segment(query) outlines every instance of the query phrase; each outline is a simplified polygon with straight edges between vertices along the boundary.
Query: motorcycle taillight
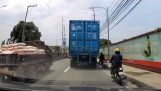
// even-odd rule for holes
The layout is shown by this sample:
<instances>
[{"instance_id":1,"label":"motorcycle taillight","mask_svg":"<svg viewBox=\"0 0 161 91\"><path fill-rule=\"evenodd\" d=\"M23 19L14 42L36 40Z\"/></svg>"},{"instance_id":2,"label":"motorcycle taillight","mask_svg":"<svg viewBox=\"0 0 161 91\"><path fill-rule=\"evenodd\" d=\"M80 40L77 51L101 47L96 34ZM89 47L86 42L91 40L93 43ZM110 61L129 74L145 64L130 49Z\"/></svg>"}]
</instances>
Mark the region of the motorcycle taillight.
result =
<instances>
[{"instance_id":1,"label":"motorcycle taillight","mask_svg":"<svg viewBox=\"0 0 161 91\"><path fill-rule=\"evenodd\" d=\"M119 71L122 72L123 72L123 68L119 68Z\"/></svg>"}]
</instances>

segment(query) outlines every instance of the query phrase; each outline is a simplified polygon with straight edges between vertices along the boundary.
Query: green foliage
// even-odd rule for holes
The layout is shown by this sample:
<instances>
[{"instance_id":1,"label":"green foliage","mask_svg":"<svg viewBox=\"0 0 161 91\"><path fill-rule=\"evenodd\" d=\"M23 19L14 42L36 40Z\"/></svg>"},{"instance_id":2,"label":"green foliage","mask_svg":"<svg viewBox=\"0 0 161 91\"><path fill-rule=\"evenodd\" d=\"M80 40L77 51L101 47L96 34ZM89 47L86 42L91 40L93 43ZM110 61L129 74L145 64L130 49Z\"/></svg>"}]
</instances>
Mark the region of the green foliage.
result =
<instances>
[{"instance_id":1,"label":"green foliage","mask_svg":"<svg viewBox=\"0 0 161 91\"><path fill-rule=\"evenodd\" d=\"M13 30L10 35L10 36L13 40L15 43L15 41L18 42L22 42L22 38L23 24L25 23L25 29L24 27L25 33L24 31L25 37L25 41L27 41L40 40L41 34L39 31L37 26L32 22L26 22L26 24L24 21L20 21L17 25L14 26Z\"/></svg>"},{"instance_id":2,"label":"green foliage","mask_svg":"<svg viewBox=\"0 0 161 91\"><path fill-rule=\"evenodd\" d=\"M50 46L53 50L55 55L60 55L61 53L61 46Z\"/></svg>"},{"instance_id":3,"label":"green foliage","mask_svg":"<svg viewBox=\"0 0 161 91\"><path fill-rule=\"evenodd\" d=\"M161 28L156 28L155 31L159 31L157 32L161 31Z\"/></svg>"},{"instance_id":4,"label":"green foliage","mask_svg":"<svg viewBox=\"0 0 161 91\"><path fill-rule=\"evenodd\" d=\"M108 40L106 39L100 39L100 47L106 47L108 45ZM111 43L111 41L109 41L110 45Z\"/></svg>"}]
</instances>

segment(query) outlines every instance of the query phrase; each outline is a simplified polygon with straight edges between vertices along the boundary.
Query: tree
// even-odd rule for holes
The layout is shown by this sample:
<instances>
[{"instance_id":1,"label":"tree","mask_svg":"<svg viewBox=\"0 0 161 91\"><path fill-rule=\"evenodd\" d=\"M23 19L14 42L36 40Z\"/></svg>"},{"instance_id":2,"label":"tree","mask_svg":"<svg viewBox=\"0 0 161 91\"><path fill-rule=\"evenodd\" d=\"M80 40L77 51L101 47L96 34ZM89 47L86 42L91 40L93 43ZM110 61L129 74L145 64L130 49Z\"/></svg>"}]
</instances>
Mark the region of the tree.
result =
<instances>
[{"instance_id":1,"label":"tree","mask_svg":"<svg viewBox=\"0 0 161 91\"><path fill-rule=\"evenodd\" d=\"M159 32L160 30L161 32L161 28L159 27L154 30Z\"/></svg>"},{"instance_id":2,"label":"tree","mask_svg":"<svg viewBox=\"0 0 161 91\"><path fill-rule=\"evenodd\" d=\"M59 55L61 52L61 46L50 46L53 50L55 55Z\"/></svg>"},{"instance_id":3,"label":"tree","mask_svg":"<svg viewBox=\"0 0 161 91\"><path fill-rule=\"evenodd\" d=\"M1 48L3 44L4 46L5 44L5 40L3 40L1 44Z\"/></svg>"},{"instance_id":4,"label":"tree","mask_svg":"<svg viewBox=\"0 0 161 91\"><path fill-rule=\"evenodd\" d=\"M14 26L13 30L10 35L10 36L13 40L11 41L16 42L22 42L22 34L23 28L24 22L25 24L24 33L25 37L25 41L27 41L40 40L41 34L39 31L37 26L32 22L26 22L26 24L24 21L20 21L17 25Z\"/></svg>"},{"instance_id":5,"label":"tree","mask_svg":"<svg viewBox=\"0 0 161 91\"><path fill-rule=\"evenodd\" d=\"M100 47L106 47L108 44L108 40L106 39L100 39ZM111 41L109 40L110 45L111 43Z\"/></svg>"}]
</instances>

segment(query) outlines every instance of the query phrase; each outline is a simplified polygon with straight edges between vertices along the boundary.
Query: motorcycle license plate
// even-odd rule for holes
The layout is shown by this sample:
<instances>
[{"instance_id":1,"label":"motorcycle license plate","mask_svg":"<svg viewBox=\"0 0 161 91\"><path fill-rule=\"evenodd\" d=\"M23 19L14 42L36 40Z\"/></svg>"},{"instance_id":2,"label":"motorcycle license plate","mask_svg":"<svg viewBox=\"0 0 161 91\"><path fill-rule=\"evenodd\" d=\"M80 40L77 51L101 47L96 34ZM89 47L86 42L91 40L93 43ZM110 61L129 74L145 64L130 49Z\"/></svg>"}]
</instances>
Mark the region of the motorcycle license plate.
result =
<instances>
[{"instance_id":1,"label":"motorcycle license plate","mask_svg":"<svg viewBox=\"0 0 161 91\"><path fill-rule=\"evenodd\" d=\"M119 75L123 75L123 72L119 72Z\"/></svg>"}]
</instances>

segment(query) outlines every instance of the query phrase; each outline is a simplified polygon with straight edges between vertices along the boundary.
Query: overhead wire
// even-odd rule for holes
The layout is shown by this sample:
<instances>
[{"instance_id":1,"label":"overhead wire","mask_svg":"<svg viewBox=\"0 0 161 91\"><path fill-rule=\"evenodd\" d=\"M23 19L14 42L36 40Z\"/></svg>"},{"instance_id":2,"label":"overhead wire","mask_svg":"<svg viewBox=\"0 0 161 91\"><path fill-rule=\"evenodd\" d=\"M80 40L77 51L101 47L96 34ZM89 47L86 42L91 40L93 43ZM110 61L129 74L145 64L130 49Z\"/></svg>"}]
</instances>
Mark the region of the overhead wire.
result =
<instances>
[{"instance_id":1,"label":"overhead wire","mask_svg":"<svg viewBox=\"0 0 161 91\"><path fill-rule=\"evenodd\" d=\"M117 1L114 5L113 3L113 7L111 6L113 8L110 9L109 7L109 14L112 13L113 9L116 8L120 1L121 0L117 0ZM114 0L114 1L115 1L116 0Z\"/></svg>"},{"instance_id":2,"label":"overhead wire","mask_svg":"<svg viewBox=\"0 0 161 91\"><path fill-rule=\"evenodd\" d=\"M51 11L53 11L53 9L50 9L52 8L48 5L49 4L43 1L44 5ZM59 17L58 16L56 12L55 13L55 19L58 21L62 21L57 19L62 19Z\"/></svg>"},{"instance_id":3,"label":"overhead wire","mask_svg":"<svg viewBox=\"0 0 161 91\"><path fill-rule=\"evenodd\" d=\"M140 0L130 9L131 10L127 12L129 13L125 14L125 16L120 19L117 23L110 28L110 31L112 29L120 23L127 15L131 13L134 9L142 0Z\"/></svg>"},{"instance_id":4,"label":"overhead wire","mask_svg":"<svg viewBox=\"0 0 161 91\"><path fill-rule=\"evenodd\" d=\"M55 10L55 14L57 14L57 16L62 16L62 15L58 10L53 3L53 0L49 0L49 4L50 2L52 6ZM62 17L58 17L61 19L62 19Z\"/></svg>"},{"instance_id":5,"label":"overhead wire","mask_svg":"<svg viewBox=\"0 0 161 91\"><path fill-rule=\"evenodd\" d=\"M58 19L57 17L53 17L52 13L51 15L51 10L50 12L48 6L45 5L44 2L40 1L39 5L47 12L45 13L49 15L48 16L52 18L52 19L60 24L61 23ZM34 20L35 20L40 17L35 17ZM44 11L43 10L39 11L42 12L43 15ZM48 9L47 10L47 8L48 8ZM40 19L39 18L39 20L40 20Z\"/></svg>"},{"instance_id":6,"label":"overhead wire","mask_svg":"<svg viewBox=\"0 0 161 91\"><path fill-rule=\"evenodd\" d=\"M110 20L109 24L112 24L124 11L135 1L133 0L127 0L127 2L125 2L125 4L121 7L120 11L118 11L116 15Z\"/></svg>"},{"instance_id":7,"label":"overhead wire","mask_svg":"<svg viewBox=\"0 0 161 91\"><path fill-rule=\"evenodd\" d=\"M114 25L108 30L111 30L119 24L125 17L131 13L142 0L139 0L127 13ZM108 31L105 32L108 33ZM104 33L103 37L105 35Z\"/></svg>"},{"instance_id":8,"label":"overhead wire","mask_svg":"<svg viewBox=\"0 0 161 91\"><path fill-rule=\"evenodd\" d=\"M114 11L113 11L111 15L108 16L110 16L105 22L101 28L101 32L100 30L101 33L104 29L108 21L109 19L110 21L110 19L113 15L118 9L120 6L125 0L122 0L118 5Z\"/></svg>"},{"instance_id":9,"label":"overhead wire","mask_svg":"<svg viewBox=\"0 0 161 91\"><path fill-rule=\"evenodd\" d=\"M45 7L40 3L40 5L39 3L37 7L41 6L41 9L42 7L45 11ZM36 17L30 16L29 19L31 17L35 20L38 20L36 19L41 17L36 16ZM43 10L40 11L42 15L44 14ZM50 16L49 12L46 13ZM29 11L30 12L31 12L33 8ZM40 18L39 20L41 20Z\"/></svg>"},{"instance_id":10,"label":"overhead wire","mask_svg":"<svg viewBox=\"0 0 161 91\"><path fill-rule=\"evenodd\" d=\"M112 0L114 1L108 6L110 7L114 8L112 7L115 1L116 0ZM110 8L109 7L109 9L110 9Z\"/></svg>"},{"instance_id":11,"label":"overhead wire","mask_svg":"<svg viewBox=\"0 0 161 91\"><path fill-rule=\"evenodd\" d=\"M119 15L118 14L122 9L122 7L123 9L126 4L128 0L124 1L126 0L123 1L123 0L122 1L119 5L113 12L109 17L109 21L113 20L115 16Z\"/></svg>"},{"instance_id":12,"label":"overhead wire","mask_svg":"<svg viewBox=\"0 0 161 91\"><path fill-rule=\"evenodd\" d=\"M112 21L109 21L109 26L112 22L114 22L117 18L120 17L121 14L125 11L126 11L128 7L134 2L134 0L122 0L119 5L116 7L116 9L113 11L113 13L111 14L110 17L107 19L110 20L111 19ZM106 20L106 22L103 24L103 26L101 27L101 33L106 28L106 25L108 21ZM113 14L113 15L112 14ZM126 16L125 16L126 17ZM112 19L111 18L112 18Z\"/></svg>"},{"instance_id":13,"label":"overhead wire","mask_svg":"<svg viewBox=\"0 0 161 91\"><path fill-rule=\"evenodd\" d=\"M120 7L124 2L126 0L122 0L116 8L112 13L113 14L108 15L111 17L108 18L111 18L115 13L116 11L117 13L117 9L118 11Z\"/></svg>"}]
</instances>

